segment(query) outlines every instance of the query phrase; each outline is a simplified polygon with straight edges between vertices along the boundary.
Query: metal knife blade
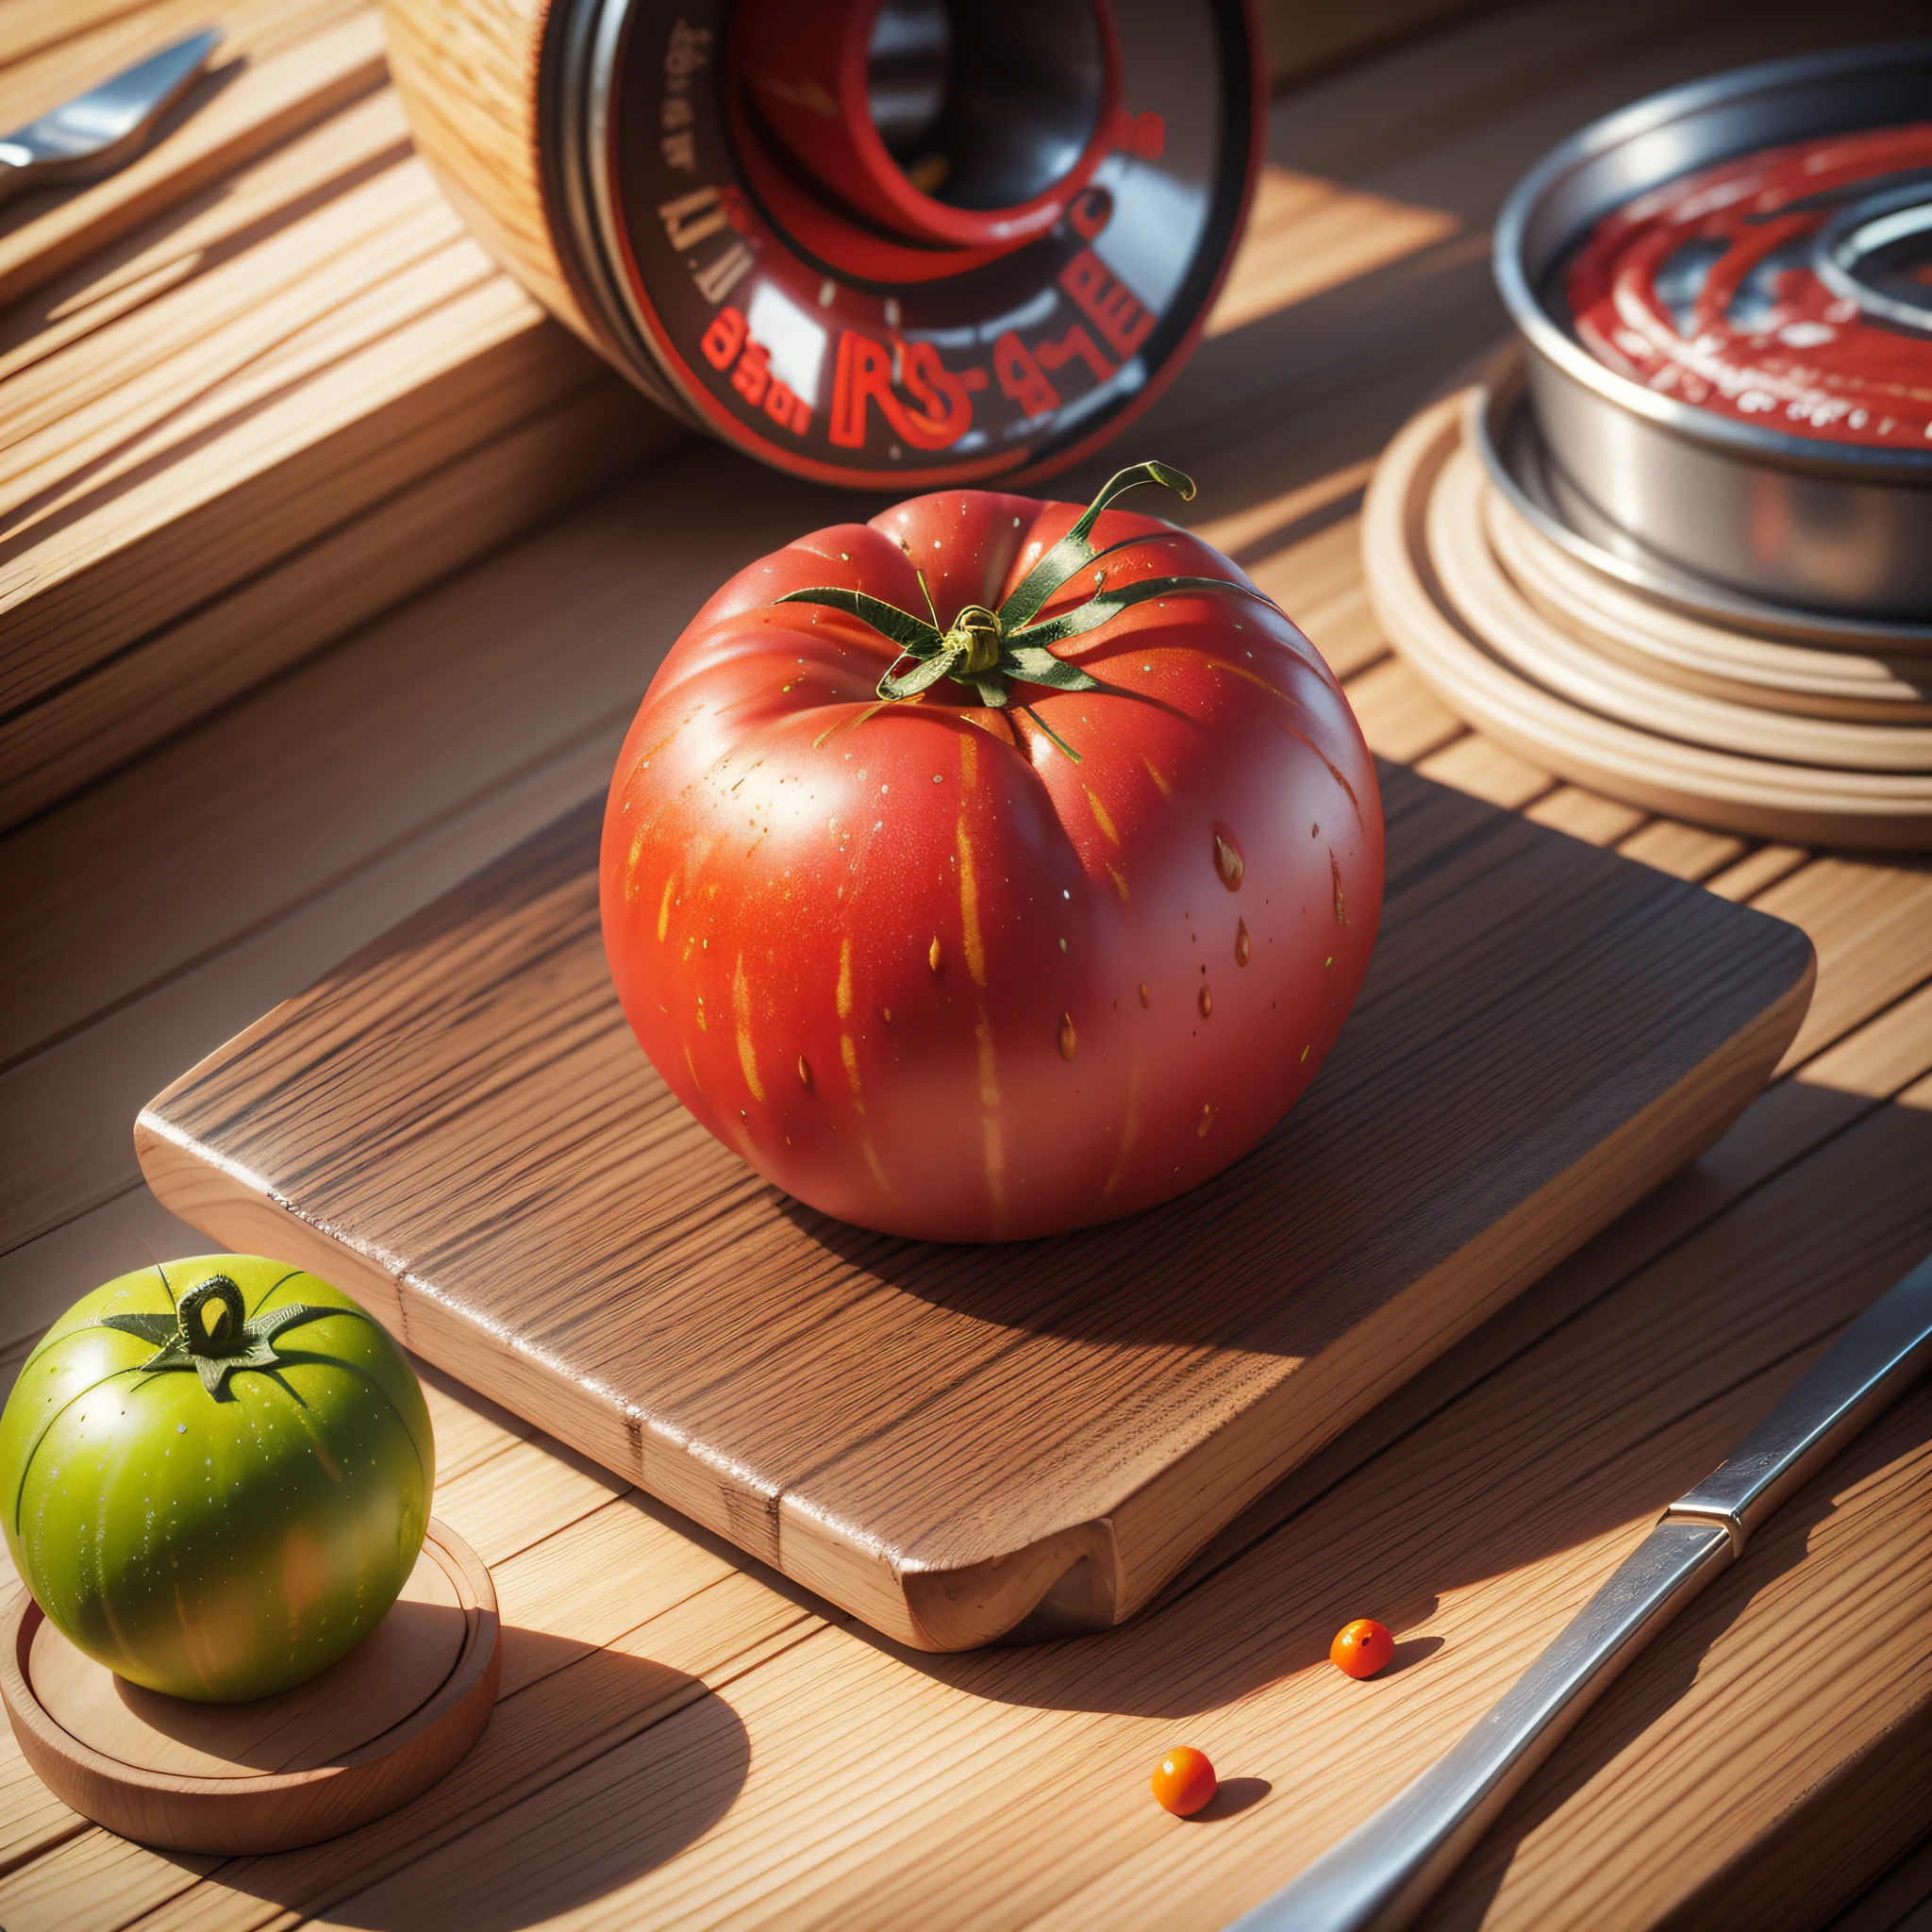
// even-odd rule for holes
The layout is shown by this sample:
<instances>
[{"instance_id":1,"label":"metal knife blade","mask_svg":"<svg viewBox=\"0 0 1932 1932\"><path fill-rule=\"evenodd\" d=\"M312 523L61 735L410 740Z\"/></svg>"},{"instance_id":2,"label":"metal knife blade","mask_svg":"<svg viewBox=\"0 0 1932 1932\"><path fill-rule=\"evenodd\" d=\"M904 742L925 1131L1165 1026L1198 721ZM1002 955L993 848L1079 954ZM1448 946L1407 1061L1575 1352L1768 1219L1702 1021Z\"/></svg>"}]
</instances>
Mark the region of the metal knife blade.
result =
<instances>
[{"instance_id":1,"label":"metal knife blade","mask_svg":"<svg viewBox=\"0 0 1932 1932\"><path fill-rule=\"evenodd\" d=\"M1668 1508L1657 1526L1503 1698L1441 1758L1286 1887L1235 1922L1228 1932L1403 1932L1468 1852L1502 1807L1625 1664L1710 1580L1741 1554L1747 1538L1784 1500L1932 1363L1932 1257L1928 1257L1850 1324L1717 1471Z\"/></svg>"},{"instance_id":2,"label":"metal knife blade","mask_svg":"<svg viewBox=\"0 0 1932 1932\"><path fill-rule=\"evenodd\" d=\"M0 140L0 200L18 191L92 179L124 166L146 144L161 118L203 72L223 37L220 28L209 28L186 38L131 66Z\"/></svg>"}]
</instances>

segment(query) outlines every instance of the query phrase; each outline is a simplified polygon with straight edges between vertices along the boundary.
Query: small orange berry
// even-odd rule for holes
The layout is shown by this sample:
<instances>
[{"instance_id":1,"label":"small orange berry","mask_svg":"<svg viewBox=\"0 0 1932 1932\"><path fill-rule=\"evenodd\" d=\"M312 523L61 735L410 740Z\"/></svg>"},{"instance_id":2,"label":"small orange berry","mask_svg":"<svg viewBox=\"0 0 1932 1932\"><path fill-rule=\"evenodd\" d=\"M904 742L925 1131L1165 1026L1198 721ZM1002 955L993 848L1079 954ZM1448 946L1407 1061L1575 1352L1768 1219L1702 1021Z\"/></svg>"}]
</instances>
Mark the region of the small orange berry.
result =
<instances>
[{"instance_id":1,"label":"small orange berry","mask_svg":"<svg viewBox=\"0 0 1932 1932\"><path fill-rule=\"evenodd\" d=\"M1330 1658L1336 1666L1351 1677L1362 1679L1374 1676L1390 1662L1394 1647L1393 1639L1385 1625L1372 1619L1360 1619L1350 1623L1340 1631L1331 1644Z\"/></svg>"},{"instance_id":2,"label":"small orange berry","mask_svg":"<svg viewBox=\"0 0 1932 1932\"><path fill-rule=\"evenodd\" d=\"M1157 1768L1150 1784L1157 1802L1174 1815L1186 1817L1199 1811L1212 1800L1218 1788L1217 1776L1208 1757L1192 1747L1181 1746L1169 1751Z\"/></svg>"}]
</instances>

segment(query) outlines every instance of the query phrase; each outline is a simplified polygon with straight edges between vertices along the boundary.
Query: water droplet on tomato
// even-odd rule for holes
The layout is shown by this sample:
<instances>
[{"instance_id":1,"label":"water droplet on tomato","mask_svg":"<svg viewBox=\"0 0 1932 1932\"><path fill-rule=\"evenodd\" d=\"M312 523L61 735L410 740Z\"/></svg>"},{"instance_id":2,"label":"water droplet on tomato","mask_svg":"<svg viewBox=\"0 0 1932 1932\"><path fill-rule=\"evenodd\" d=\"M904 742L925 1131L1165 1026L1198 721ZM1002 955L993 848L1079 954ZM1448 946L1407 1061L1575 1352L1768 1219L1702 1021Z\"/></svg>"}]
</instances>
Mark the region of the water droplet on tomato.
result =
<instances>
[{"instance_id":1,"label":"water droplet on tomato","mask_svg":"<svg viewBox=\"0 0 1932 1932\"><path fill-rule=\"evenodd\" d=\"M1144 1008L1151 1008L1151 994L1148 987L1143 981L1139 988L1139 994L1141 1003Z\"/></svg>"},{"instance_id":2,"label":"water droplet on tomato","mask_svg":"<svg viewBox=\"0 0 1932 1932\"><path fill-rule=\"evenodd\" d=\"M1213 1008L1213 1002L1210 989L1204 985L1199 991L1197 1002L1198 1010L1204 1019L1210 1017Z\"/></svg>"},{"instance_id":3,"label":"water droplet on tomato","mask_svg":"<svg viewBox=\"0 0 1932 1932\"><path fill-rule=\"evenodd\" d=\"M1074 1058L1077 1044L1076 1033L1070 1015L1063 1012L1060 1017L1058 1030L1058 1048L1063 1058L1070 1061Z\"/></svg>"},{"instance_id":4,"label":"water droplet on tomato","mask_svg":"<svg viewBox=\"0 0 1932 1932\"><path fill-rule=\"evenodd\" d=\"M1231 891L1239 890L1245 871L1245 860L1234 837L1224 826L1216 824L1212 829L1215 870L1224 886Z\"/></svg>"},{"instance_id":5,"label":"water droplet on tomato","mask_svg":"<svg viewBox=\"0 0 1932 1932\"><path fill-rule=\"evenodd\" d=\"M801 1086L808 1090L812 1087L813 1078L810 1067L806 1058L801 1053L797 1060L797 1073Z\"/></svg>"},{"instance_id":6,"label":"water droplet on tomato","mask_svg":"<svg viewBox=\"0 0 1932 1932\"><path fill-rule=\"evenodd\" d=\"M1197 1138L1204 1138L1211 1126L1215 1117L1215 1110L1211 1105L1204 1103L1197 1129Z\"/></svg>"},{"instance_id":7,"label":"water droplet on tomato","mask_svg":"<svg viewBox=\"0 0 1932 1932\"><path fill-rule=\"evenodd\" d=\"M1249 963L1251 956L1251 939L1243 920L1238 920L1234 952L1237 965L1242 967Z\"/></svg>"},{"instance_id":8,"label":"water droplet on tomato","mask_svg":"<svg viewBox=\"0 0 1932 1932\"><path fill-rule=\"evenodd\" d=\"M941 944L938 936L933 936L928 952L928 962L930 970L936 974L941 971L943 958Z\"/></svg>"}]
</instances>

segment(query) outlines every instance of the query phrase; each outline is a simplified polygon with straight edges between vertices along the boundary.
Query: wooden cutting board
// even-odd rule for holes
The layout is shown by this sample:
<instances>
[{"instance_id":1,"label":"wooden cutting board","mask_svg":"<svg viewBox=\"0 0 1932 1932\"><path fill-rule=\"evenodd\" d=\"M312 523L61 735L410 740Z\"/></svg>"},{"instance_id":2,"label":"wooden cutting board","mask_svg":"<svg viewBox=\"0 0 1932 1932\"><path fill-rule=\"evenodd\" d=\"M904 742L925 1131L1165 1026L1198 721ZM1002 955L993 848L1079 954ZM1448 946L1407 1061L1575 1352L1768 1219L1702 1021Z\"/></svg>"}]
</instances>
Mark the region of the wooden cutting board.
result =
<instances>
[{"instance_id":1,"label":"wooden cutting board","mask_svg":"<svg viewBox=\"0 0 1932 1932\"><path fill-rule=\"evenodd\" d=\"M1391 767L1384 769L1390 892L1365 992L1315 1088L1265 1142L1221 1178L1145 1216L1036 1244L940 1248L836 1224L780 1194L700 1129L666 1092L625 1027L603 964L594 874L602 801L580 807L231 1041L142 1110L136 1141L150 1185L168 1207L234 1247L286 1256L360 1295L420 1354L896 1639L930 1650L1111 1625L1138 1608L1236 1511L1716 1137L1757 1091L1794 1034L1810 994L1813 950L1795 928Z\"/></svg>"}]
</instances>

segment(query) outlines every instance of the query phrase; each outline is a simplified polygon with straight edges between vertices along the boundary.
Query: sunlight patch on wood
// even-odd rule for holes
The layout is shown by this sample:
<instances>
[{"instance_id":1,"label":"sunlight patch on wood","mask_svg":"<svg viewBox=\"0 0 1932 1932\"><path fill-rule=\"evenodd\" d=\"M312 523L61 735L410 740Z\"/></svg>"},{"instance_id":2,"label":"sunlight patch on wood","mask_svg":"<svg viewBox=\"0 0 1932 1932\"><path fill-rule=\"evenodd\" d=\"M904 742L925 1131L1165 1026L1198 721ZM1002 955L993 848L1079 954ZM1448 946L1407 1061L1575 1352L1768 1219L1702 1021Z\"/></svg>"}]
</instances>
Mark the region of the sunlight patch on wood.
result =
<instances>
[{"instance_id":1,"label":"sunlight patch on wood","mask_svg":"<svg viewBox=\"0 0 1932 1932\"><path fill-rule=\"evenodd\" d=\"M1363 459L1241 510L1191 525L1191 534L1240 561L1240 553L1291 529L1292 525L1365 488L1375 468L1374 459Z\"/></svg>"},{"instance_id":2,"label":"sunlight patch on wood","mask_svg":"<svg viewBox=\"0 0 1932 1932\"><path fill-rule=\"evenodd\" d=\"M1404 203L1270 163L1264 165L1246 229L1224 285L1205 326L1207 338L1225 334L1454 235L1461 225L1449 212Z\"/></svg>"}]
</instances>

